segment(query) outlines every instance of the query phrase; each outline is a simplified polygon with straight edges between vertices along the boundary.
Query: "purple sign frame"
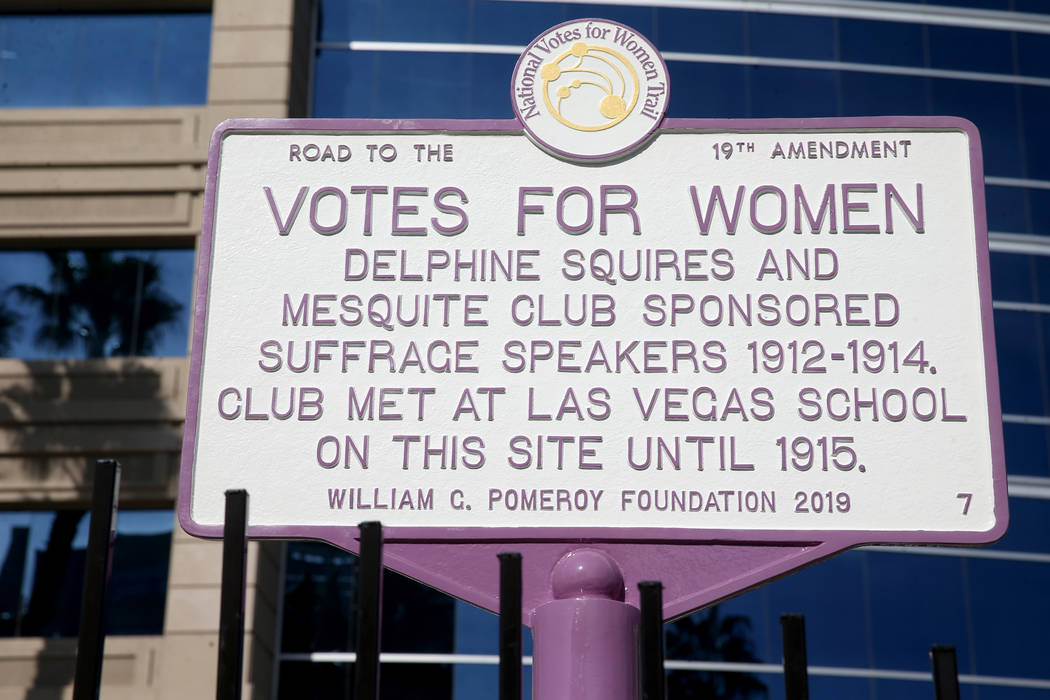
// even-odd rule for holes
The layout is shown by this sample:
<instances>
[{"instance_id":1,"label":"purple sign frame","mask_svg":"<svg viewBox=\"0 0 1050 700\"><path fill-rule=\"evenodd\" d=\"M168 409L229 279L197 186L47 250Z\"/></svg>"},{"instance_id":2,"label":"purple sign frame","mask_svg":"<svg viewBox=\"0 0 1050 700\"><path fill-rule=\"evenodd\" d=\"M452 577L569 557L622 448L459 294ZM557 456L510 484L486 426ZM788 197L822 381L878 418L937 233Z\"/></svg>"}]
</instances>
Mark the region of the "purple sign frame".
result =
<instances>
[{"instance_id":1,"label":"purple sign frame","mask_svg":"<svg viewBox=\"0 0 1050 700\"><path fill-rule=\"evenodd\" d=\"M524 554L523 617L528 625L536 608L552 601L550 574L561 557L580 548L599 549L613 559L622 570L628 603L637 603L636 582L659 577L664 585L664 617L670 619L741 592L852 547L885 543L978 545L993 542L1004 535L1008 522L1006 477L993 326L980 134L970 121L953 117L875 117L865 118L771 119L664 119L657 133L779 131L875 131L914 130L965 132L969 139L978 275L993 468L995 526L986 532L920 531L689 530L660 528L384 528L386 566L492 611L498 609L498 571L495 554L512 549ZM199 405L214 230L216 188L222 140L230 132L272 133L289 131L375 133L413 131L461 133L525 133L519 120L238 119L226 121L215 130L210 144L200 248L188 395L177 510L181 526L191 535L220 539L223 527L199 525L190 517L194 455L199 420ZM354 552L358 551L358 529L351 526L250 526L248 535L256 539L318 539Z\"/></svg>"}]
</instances>

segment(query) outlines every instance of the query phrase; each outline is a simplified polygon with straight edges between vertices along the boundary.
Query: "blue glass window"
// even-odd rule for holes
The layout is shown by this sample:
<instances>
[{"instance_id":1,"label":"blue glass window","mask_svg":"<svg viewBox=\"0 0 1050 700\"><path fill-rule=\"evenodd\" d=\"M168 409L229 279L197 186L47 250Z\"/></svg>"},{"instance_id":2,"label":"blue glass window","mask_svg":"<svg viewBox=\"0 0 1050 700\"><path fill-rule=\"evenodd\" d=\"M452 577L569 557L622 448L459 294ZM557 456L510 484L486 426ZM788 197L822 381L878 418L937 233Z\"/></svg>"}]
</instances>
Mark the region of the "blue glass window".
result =
<instances>
[{"instance_id":1,"label":"blue glass window","mask_svg":"<svg viewBox=\"0 0 1050 700\"><path fill-rule=\"evenodd\" d=\"M669 77L672 92L667 116L675 117L744 118L750 116L748 107L749 99L748 82L750 78L750 69L745 66L733 66L676 61L668 63Z\"/></svg>"},{"instance_id":2,"label":"blue glass window","mask_svg":"<svg viewBox=\"0 0 1050 700\"><path fill-rule=\"evenodd\" d=\"M1047 630L1050 625L1050 607L1047 603L1046 591L1050 589L1050 566L1044 563L986 560L970 560L968 564L969 574L969 590L972 601L974 655L976 659L976 671L981 674L1009 676L1046 677Z\"/></svg>"},{"instance_id":3,"label":"blue glass window","mask_svg":"<svg viewBox=\"0 0 1050 700\"><path fill-rule=\"evenodd\" d=\"M1005 446L1005 454L1007 469L1010 474L1046 477L1050 477L1050 426L1026 423L1005 422L1003 426Z\"/></svg>"},{"instance_id":4,"label":"blue glass window","mask_svg":"<svg viewBox=\"0 0 1050 700\"><path fill-rule=\"evenodd\" d=\"M665 627L665 653L667 658L735 663L756 663L760 661L751 617L732 610L731 606L715 605L676 621ZM769 688L767 682L757 674L746 672L687 671L681 670L670 673L667 680L668 698L766 698Z\"/></svg>"},{"instance_id":5,"label":"blue glass window","mask_svg":"<svg viewBox=\"0 0 1050 700\"><path fill-rule=\"evenodd\" d=\"M376 18L378 39L430 42L437 40L448 42L464 42L469 40L469 30L470 4L451 0L400 0L396 3L384 2L378 3Z\"/></svg>"},{"instance_id":6,"label":"blue glass window","mask_svg":"<svg viewBox=\"0 0 1050 700\"><path fill-rule=\"evenodd\" d=\"M578 18L597 17L625 24L650 39L656 42L657 14L655 8L642 6L632 6L625 4L591 4L567 3L563 5L566 20ZM537 33L556 23L550 23L538 29Z\"/></svg>"},{"instance_id":7,"label":"blue glass window","mask_svg":"<svg viewBox=\"0 0 1050 700\"><path fill-rule=\"evenodd\" d=\"M779 615L786 612L805 614L809 663L814 665L860 667L870 666L871 661L866 641L870 633L865 600L865 564L859 552L850 552L828 560L720 604L722 615L742 616L748 619L749 637L756 655L762 662L777 663L781 658L781 633Z\"/></svg>"},{"instance_id":8,"label":"blue glass window","mask_svg":"<svg viewBox=\"0 0 1050 700\"><path fill-rule=\"evenodd\" d=\"M461 654L499 655L499 619L497 615L461 601L455 601L455 640L454 653ZM454 667L454 700L471 700L475 698L489 698L498 696L498 665L466 664L459 663ZM531 697L531 667L526 665L523 669L523 698ZM531 630L523 628L523 655L532 655L532 639Z\"/></svg>"},{"instance_id":9,"label":"blue glass window","mask_svg":"<svg viewBox=\"0 0 1050 700\"><path fill-rule=\"evenodd\" d=\"M1045 13L1047 8L1046 7L1045 0L1013 0L1012 5L1012 9L1018 12ZM1003 2L1003 0L988 0L993 1Z\"/></svg>"},{"instance_id":10,"label":"blue glass window","mask_svg":"<svg viewBox=\"0 0 1050 700\"><path fill-rule=\"evenodd\" d=\"M153 356L181 356L186 354L194 255L193 250L114 250L104 249L70 250L57 249L45 251L0 251L0 331L0 355L31 359L63 357Z\"/></svg>"},{"instance_id":11,"label":"blue glass window","mask_svg":"<svg viewBox=\"0 0 1050 700\"><path fill-rule=\"evenodd\" d=\"M1045 382L1035 379L1047 377L1047 361L1050 357L1046 345L1047 333L1050 329L1050 315L1001 309L995 311L995 329L1001 402L1003 413L1041 416L1050 414Z\"/></svg>"},{"instance_id":12,"label":"blue glass window","mask_svg":"<svg viewBox=\"0 0 1050 700\"><path fill-rule=\"evenodd\" d=\"M372 98L370 117L447 118L462 114L465 106L469 106L469 69L470 57L465 54L427 54L392 52L380 52L371 57L375 76L370 94ZM355 109L348 114L356 116L360 113ZM354 54L353 59L365 58ZM352 101L348 106L352 108L356 105ZM348 97L353 100L353 92ZM318 109L318 114L326 113ZM367 65L367 59L361 63Z\"/></svg>"},{"instance_id":13,"label":"blue glass window","mask_svg":"<svg viewBox=\"0 0 1050 700\"><path fill-rule=\"evenodd\" d=\"M0 512L0 636L70 637L78 634L89 519L85 510L65 509L56 511ZM106 620L107 634L128 635L158 634L162 633L174 514L169 510L122 510L118 512L112 571L108 587Z\"/></svg>"},{"instance_id":14,"label":"blue glass window","mask_svg":"<svg viewBox=\"0 0 1050 700\"><path fill-rule=\"evenodd\" d=\"M516 3L500 1L483 0L473 3L474 7L471 25L471 42L525 46L541 32L552 26L568 19L568 15L561 6L545 3Z\"/></svg>"},{"instance_id":15,"label":"blue glass window","mask_svg":"<svg viewBox=\"0 0 1050 700\"><path fill-rule=\"evenodd\" d=\"M676 51L716 54L747 55L747 42L744 14L733 12L685 10L679 9L658 9L657 34L649 37L664 51Z\"/></svg>"},{"instance_id":16,"label":"blue glass window","mask_svg":"<svg viewBox=\"0 0 1050 700\"><path fill-rule=\"evenodd\" d=\"M1012 33L1000 31L930 25L927 30L930 44L930 65L935 68L1005 74L1014 73L1012 41Z\"/></svg>"},{"instance_id":17,"label":"blue glass window","mask_svg":"<svg viewBox=\"0 0 1050 700\"><path fill-rule=\"evenodd\" d=\"M837 116L839 111L839 82L842 74L837 71L813 70L762 66L750 68L751 112L754 117L765 118Z\"/></svg>"},{"instance_id":18,"label":"blue glass window","mask_svg":"<svg viewBox=\"0 0 1050 700\"><path fill-rule=\"evenodd\" d=\"M315 91L314 116L329 116L387 118L510 118L512 114L508 82L516 57L498 54L420 53L325 50L319 53L316 66L318 85L324 87Z\"/></svg>"},{"instance_id":19,"label":"blue glass window","mask_svg":"<svg viewBox=\"0 0 1050 700\"><path fill-rule=\"evenodd\" d=\"M356 640L355 611L357 557L325 544L313 542L293 542L288 545L286 554L281 652L287 654L321 651L352 651ZM385 652L451 653L455 628L454 602L450 597L392 572L384 574L381 648ZM327 698L345 695L352 680L352 664L323 664L287 659L281 662L278 698ZM438 700L452 697L452 668L446 664L420 664L396 673L383 674L382 698L417 697Z\"/></svg>"},{"instance_id":20,"label":"blue glass window","mask_svg":"<svg viewBox=\"0 0 1050 700\"><path fill-rule=\"evenodd\" d=\"M875 73L853 72L842 71L840 75L842 99L842 116L872 116L905 114L912 115L924 115L929 112L928 79Z\"/></svg>"},{"instance_id":21,"label":"blue glass window","mask_svg":"<svg viewBox=\"0 0 1050 700\"><path fill-rule=\"evenodd\" d=\"M784 14L754 13L747 16L749 55L826 60L835 59L836 47L835 19Z\"/></svg>"},{"instance_id":22,"label":"blue glass window","mask_svg":"<svg viewBox=\"0 0 1050 700\"><path fill-rule=\"evenodd\" d=\"M928 700L936 695L931 682L900 680L877 679L868 681L865 693L866 697L891 698L895 700ZM961 685L960 690L960 700L974 700L989 697L989 688L966 685ZM1011 689L996 686L993 691L992 697L996 700L1020 700L1031 696L1023 696L1017 697L1010 693Z\"/></svg>"},{"instance_id":23,"label":"blue glass window","mask_svg":"<svg viewBox=\"0 0 1050 700\"><path fill-rule=\"evenodd\" d=\"M950 79L931 79L932 113L964 117L975 123L981 135L985 171L986 175L1017 177L1022 177L1021 142L1019 136L1020 121L1018 115L1015 86L1007 84Z\"/></svg>"},{"instance_id":24,"label":"blue glass window","mask_svg":"<svg viewBox=\"0 0 1050 700\"><path fill-rule=\"evenodd\" d=\"M813 665L929 672L929 648L934 644L955 645L960 673L1046 679L1040 655L1046 655L1045 625L1050 624L1050 606L1045 595L1050 569L1045 563L948 556L928 556L873 550L847 552L718 605L724 616L742 616L748 621L746 637L764 663L776 663L782 658L779 617L785 611L805 614L809 663ZM826 688L820 697L869 697L876 683L893 698L929 698L934 693L930 682L842 679L810 674L810 688ZM995 549L1036 552L1046 528L1050 505L1044 501L1010 499L1017 518L1011 527L1020 531ZM768 686L770 698L783 698L783 676L757 676ZM1005 687L982 688L979 696L1008 697ZM977 698L974 686L964 685L962 698ZM691 658L716 658L700 654Z\"/></svg>"},{"instance_id":25,"label":"blue glass window","mask_svg":"<svg viewBox=\"0 0 1050 700\"><path fill-rule=\"evenodd\" d=\"M318 16L318 40L324 42L346 42L352 40L378 40L377 23L378 0L358 0L354 2L341 2L323 1L319 3Z\"/></svg>"},{"instance_id":26,"label":"blue glass window","mask_svg":"<svg viewBox=\"0 0 1050 700\"><path fill-rule=\"evenodd\" d=\"M923 27L918 25L893 22L841 19L839 23L839 47L841 61L889 65L923 66L925 62Z\"/></svg>"},{"instance_id":27,"label":"blue glass window","mask_svg":"<svg viewBox=\"0 0 1050 700\"><path fill-rule=\"evenodd\" d=\"M1044 284L1039 284L1040 280L1050 279L1050 255L1028 255L999 252L992 252L990 256L992 276L992 287L993 297L997 300L1020 302L1050 303L1050 289Z\"/></svg>"},{"instance_id":28,"label":"blue glass window","mask_svg":"<svg viewBox=\"0 0 1050 700\"><path fill-rule=\"evenodd\" d=\"M1041 233L1037 230L1033 230L1026 214L1028 210L1028 196L1025 190L1014 187L985 185L985 193L988 230L1015 233ZM1050 235L1050 228L1046 228L1041 235ZM1050 224L1050 218L1046 223Z\"/></svg>"},{"instance_id":29,"label":"blue glass window","mask_svg":"<svg viewBox=\"0 0 1050 700\"><path fill-rule=\"evenodd\" d=\"M374 101L379 54L374 52L331 50L320 50L315 60L315 74L316 84L312 114L316 117L375 117Z\"/></svg>"},{"instance_id":30,"label":"blue glass window","mask_svg":"<svg viewBox=\"0 0 1050 700\"><path fill-rule=\"evenodd\" d=\"M1010 0L925 0L928 4L935 5L941 5L959 7L968 7L978 9L1001 10L1022 9L1013 7L1015 3ZM1041 10L1045 10L1045 6L1040 6ZM1033 0L1037 3L1041 0Z\"/></svg>"},{"instance_id":31,"label":"blue glass window","mask_svg":"<svg viewBox=\"0 0 1050 700\"><path fill-rule=\"evenodd\" d=\"M123 106L201 104L205 103L210 45L211 15L207 13L143 14L122 15L0 15L0 107Z\"/></svg>"},{"instance_id":32,"label":"blue glass window","mask_svg":"<svg viewBox=\"0 0 1050 700\"><path fill-rule=\"evenodd\" d=\"M504 55L473 56L470 63L471 77L469 96L469 113L472 118L493 119L512 118L512 114L510 105L508 79L513 70L515 57Z\"/></svg>"},{"instance_id":33,"label":"blue glass window","mask_svg":"<svg viewBox=\"0 0 1050 700\"><path fill-rule=\"evenodd\" d=\"M1050 236L1050 189L1033 188L1026 190L1026 195L1030 210L1032 232L1039 235L1046 236Z\"/></svg>"},{"instance_id":34,"label":"blue glass window","mask_svg":"<svg viewBox=\"0 0 1050 700\"><path fill-rule=\"evenodd\" d=\"M1006 551L1037 552L1046 552L1045 533L1050 532L1050 501L1041 499L1025 498L1011 498L1009 503L1010 513L1010 526L1006 535L993 548ZM1044 463L1044 476L1046 476L1046 468Z\"/></svg>"},{"instance_id":35,"label":"blue glass window","mask_svg":"<svg viewBox=\"0 0 1050 700\"><path fill-rule=\"evenodd\" d=\"M1028 177L1050 181L1050 157L1046 157L1050 150L1050 131L1045 127L1050 121L1050 87L1022 86L1020 90L1020 100L1024 122L1023 141L1027 158ZM1050 217L1042 219L1043 234L1050 234Z\"/></svg>"},{"instance_id":36,"label":"blue glass window","mask_svg":"<svg viewBox=\"0 0 1050 700\"><path fill-rule=\"evenodd\" d=\"M1018 50L1018 65L1020 74L1026 76L1035 76L1050 77L1050 36L1045 34L1017 33L1016 38Z\"/></svg>"},{"instance_id":37,"label":"blue glass window","mask_svg":"<svg viewBox=\"0 0 1050 700\"><path fill-rule=\"evenodd\" d=\"M968 651L967 609L964 560L953 557L920 557L915 555L871 551L858 553L865 561L867 592L871 608L872 644L875 668L923 671L929 669L928 650L933 643L956 645L959 668L965 672L973 667Z\"/></svg>"}]
</instances>

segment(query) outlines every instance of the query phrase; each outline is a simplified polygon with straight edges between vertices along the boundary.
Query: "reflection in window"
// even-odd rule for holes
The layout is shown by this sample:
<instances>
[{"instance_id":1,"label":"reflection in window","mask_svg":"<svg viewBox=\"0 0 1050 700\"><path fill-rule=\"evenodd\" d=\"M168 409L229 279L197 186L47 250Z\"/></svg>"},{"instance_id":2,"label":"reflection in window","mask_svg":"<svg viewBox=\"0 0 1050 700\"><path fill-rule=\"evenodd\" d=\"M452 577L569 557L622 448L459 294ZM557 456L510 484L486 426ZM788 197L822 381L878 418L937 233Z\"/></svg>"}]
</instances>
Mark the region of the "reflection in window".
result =
<instances>
[{"instance_id":1,"label":"reflection in window","mask_svg":"<svg viewBox=\"0 0 1050 700\"><path fill-rule=\"evenodd\" d=\"M78 634L89 519L84 509L63 509L54 511L22 512L0 512L0 637L72 637ZM118 635L145 635L162 633L173 521L172 510L125 510L118 513L112 571L107 592L106 633Z\"/></svg>"},{"instance_id":2,"label":"reflection in window","mask_svg":"<svg viewBox=\"0 0 1050 700\"><path fill-rule=\"evenodd\" d=\"M991 265L993 298L997 301L1050 304L1050 289L1039 281L1050 279L1050 255L1035 255L1001 252L991 252L990 257Z\"/></svg>"},{"instance_id":3,"label":"reflection in window","mask_svg":"<svg viewBox=\"0 0 1050 700\"><path fill-rule=\"evenodd\" d=\"M211 15L207 13L181 13L163 14L142 13L129 15L106 14L90 15L0 15L0 107L120 106L202 104L206 101L206 86L210 47Z\"/></svg>"},{"instance_id":4,"label":"reflection in window","mask_svg":"<svg viewBox=\"0 0 1050 700\"><path fill-rule=\"evenodd\" d=\"M929 39L929 60L932 67L945 69L1010 74L1014 72L1013 46L1015 35L1009 32L963 27L940 26L935 25L925 28Z\"/></svg>"},{"instance_id":5,"label":"reflection in window","mask_svg":"<svg viewBox=\"0 0 1050 700\"><path fill-rule=\"evenodd\" d=\"M1005 456L1008 473L1012 475L1036 476L1050 478L1050 424L1004 422L1003 426L1005 449ZM1019 526L1012 520L1009 533L1014 534ZM1040 537L1049 529L1040 531ZM1045 549L1045 538L1042 545Z\"/></svg>"},{"instance_id":6,"label":"reflection in window","mask_svg":"<svg viewBox=\"0 0 1050 700\"><path fill-rule=\"evenodd\" d=\"M281 644L282 655L326 651L353 651L356 640L356 581L357 557L328 545L314 542L293 542L288 544L286 556ZM383 575L382 652L451 653L454 648L454 600L444 594L388 570ZM345 696L352 681L352 665L339 663L320 664L295 658L281 660L278 698L324 698ZM382 698L416 698L428 700L444 700L452 698L452 668L447 664L420 664L405 672L383 674Z\"/></svg>"},{"instance_id":7,"label":"reflection in window","mask_svg":"<svg viewBox=\"0 0 1050 700\"><path fill-rule=\"evenodd\" d=\"M1047 392L1047 378L1050 374L1048 363L1047 339L1050 332L1050 314L998 309L994 311L994 318L1002 413L1035 416L1050 416L1050 396Z\"/></svg>"},{"instance_id":8,"label":"reflection in window","mask_svg":"<svg viewBox=\"0 0 1050 700\"><path fill-rule=\"evenodd\" d=\"M945 79L930 79L931 112L935 114L944 114L967 118L977 126L980 133L986 175L1014 177L1022 177L1021 158L1023 149L1019 129L1020 125L1015 86L1007 84Z\"/></svg>"},{"instance_id":9,"label":"reflection in window","mask_svg":"<svg viewBox=\"0 0 1050 700\"><path fill-rule=\"evenodd\" d=\"M0 251L0 279L5 280L0 292L0 354L25 359L159 355L178 356L186 353L192 277L193 250L140 251L93 249L88 250Z\"/></svg>"},{"instance_id":10,"label":"reflection in window","mask_svg":"<svg viewBox=\"0 0 1050 700\"><path fill-rule=\"evenodd\" d=\"M665 638L666 658L739 663L756 663L760 661L755 651L755 644L750 617L738 614L726 614L720 605L715 605L665 626ZM768 697L768 688L758 675L746 672L677 671L670 673L667 682L668 698L732 698L737 700L764 699Z\"/></svg>"},{"instance_id":11,"label":"reflection in window","mask_svg":"<svg viewBox=\"0 0 1050 700\"><path fill-rule=\"evenodd\" d=\"M903 65L920 67L925 65L924 34L924 26L915 24L851 19L838 19L840 61L888 65Z\"/></svg>"}]
</instances>

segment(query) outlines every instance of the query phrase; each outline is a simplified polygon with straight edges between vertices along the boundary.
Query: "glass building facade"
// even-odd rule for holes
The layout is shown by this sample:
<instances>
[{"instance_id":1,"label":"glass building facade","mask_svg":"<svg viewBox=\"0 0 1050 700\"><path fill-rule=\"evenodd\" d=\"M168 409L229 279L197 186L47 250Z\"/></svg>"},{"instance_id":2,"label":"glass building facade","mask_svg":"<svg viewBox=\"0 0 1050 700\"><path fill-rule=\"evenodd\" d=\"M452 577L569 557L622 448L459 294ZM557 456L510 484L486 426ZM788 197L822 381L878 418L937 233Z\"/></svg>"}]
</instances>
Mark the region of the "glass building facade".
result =
<instances>
[{"instance_id":1,"label":"glass building facade","mask_svg":"<svg viewBox=\"0 0 1050 700\"><path fill-rule=\"evenodd\" d=\"M813 698L932 698L928 652L933 643L956 646L965 700L1024 700L1050 697L1050 286L1050 5L1044 0L856 0L825 4L792 0L625 0L610 3L495 0L319 0L287 21L308 27L314 45L309 71L272 72L266 50L233 81L223 72L248 64L217 41L215 23L247 33L286 21L266 15L266 3L230 0L214 15L187 1L190 11L138 14L128 3L99 2L101 12L0 14L0 110L38 110L124 109L224 105L222 116L274 116L249 75L310 98L309 116L360 118L510 118L509 81L519 51L541 31L571 18L595 16L622 22L644 34L662 50L672 80L669 116L731 118L914 115L961 115L978 125L983 142L997 346L1012 524L1004 540L988 548L870 547L843 554L666 626L670 697L783 698L779 615L805 613ZM73 232L43 225L0 244L0 357L32 361L186 355L194 253L186 234L167 235L166 222L141 219L135 198L160 189L143 175L141 186L125 186L111 198L129 211L119 238L91 217L114 204L86 204L85 225ZM497 617L388 572L383 615L383 697L470 700L497 696ZM344 694L353 668L355 557L325 545L297 542L284 545L273 629L272 656L251 672L273 678L275 698L325 698ZM75 633L86 519L81 511L26 497L0 505L0 637L68 637ZM179 613L165 613L165 589L187 610L204 599L198 579L169 580L169 553L174 546L172 504L152 495L121 515L109 606L112 635L187 634ZM69 181L89 195L106 184L86 183L74 172L86 164L47 153L34 160L4 162L19 171L1 183L5 197L45 216L68 205ZM177 164L202 183L174 185L197 197L203 189L203 157L191 154ZM138 163L117 140L92 164L108 168ZM51 192L35 172L56 163L71 169ZM18 426L23 414L10 408L18 397L0 393L0 423ZM18 443L7 449L28 462L47 450ZM93 139L94 117L79 116L74 135ZM193 570L197 560L171 556L170 565Z\"/></svg>"},{"instance_id":2,"label":"glass building facade","mask_svg":"<svg viewBox=\"0 0 1050 700\"><path fill-rule=\"evenodd\" d=\"M147 249L114 248L104 235L74 247L42 235L34 245L0 245L0 357L31 361L113 357L180 356L186 354L194 257L193 247L159 248L154 241L137 239ZM74 13L0 14L0 109L111 108L204 104L206 96L211 23L210 12ZM49 502L31 501L0 508L0 637L75 637L78 633L89 518L83 502L52 509ZM118 514L113 566L107 600L107 635L159 635L163 631L174 513L170 503L161 508L124 509ZM55 401L61 389L4 383L0 421L10 425L19 411L37 405L43 395ZM27 429L13 449L27 455L39 450ZM97 392L112 399L122 393L112 377ZM38 463L36 476L46 477L51 470ZM26 132L30 145L41 136Z\"/></svg>"},{"instance_id":3,"label":"glass building facade","mask_svg":"<svg viewBox=\"0 0 1050 700\"><path fill-rule=\"evenodd\" d=\"M668 116L733 118L907 115L955 115L974 121L981 133L984 152L996 332L1010 491L1011 527L1000 543L982 549L874 547L851 551L667 626L669 697L783 698L779 615L789 612L805 613L813 698L932 698L928 652L933 643L956 646L964 699L1050 698L1050 549L1045 536L1050 528L1050 137L1050 9L1040 0L969 0L888 3L860 2L825 9L782 0L759 3L629 1L613 3L420 0L326 0L320 3L312 117L428 118L510 118L509 77L521 49L544 29L569 19L594 16L622 22L646 35L663 53L672 80ZM396 684L418 677L412 697L464 699L496 696L496 618L388 574L400 596L384 612L384 678ZM281 697L302 697L305 674L341 688L349 676L332 653L349 650L350 583L343 553L315 544L288 544L285 582L285 631L281 639ZM335 595L339 590L339 629L325 616L290 611L304 599Z\"/></svg>"},{"instance_id":4,"label":"glass building facade","mask_svg":"<svg viewBox=\"0 0 1050 700\"><path fill-rule=\"evenodd\" d=\"M201 104L205 101L211 21L210 13L63 14L25 14L0 16L0 107L144 106Z\"/></svg>"},{"instance_id":5,"label":"glass building facade","mask_svg":"<svg viewBox=\"0 0 1050 700\"><path fill-rule=\"evenodd\" d=\"M130 250L113 248L100 241L89 241L89 249L0 249L0 356L31 360L40 359L119 356L178 356L186 354L194 255L191 247L178 250ZM144 107L203 104L206 100L212 14L205 12L155 13L157 12L79 14L0 14L0 109L98 107ZM65 312L59 324L65 328L54 328L61 307Z\"/></svg>"}]
</instances>

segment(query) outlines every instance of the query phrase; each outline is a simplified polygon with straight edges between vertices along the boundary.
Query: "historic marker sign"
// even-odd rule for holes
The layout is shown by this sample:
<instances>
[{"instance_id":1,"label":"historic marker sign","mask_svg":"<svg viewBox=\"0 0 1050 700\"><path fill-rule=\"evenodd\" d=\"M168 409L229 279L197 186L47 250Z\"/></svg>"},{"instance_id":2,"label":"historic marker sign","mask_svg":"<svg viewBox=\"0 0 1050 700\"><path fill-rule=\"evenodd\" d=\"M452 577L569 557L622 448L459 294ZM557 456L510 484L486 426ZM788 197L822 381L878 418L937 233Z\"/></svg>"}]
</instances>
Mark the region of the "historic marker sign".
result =
<instances>
[{"instance_id":1,"label":"historic marker sign","mask_svg":"<svg viewBox=\"0 0 1050 700\"><path fill-rule=\"evenodd\" d=\"M410 541L544 540L782 542L832 542L835 549L866 542L978 543L995 540L1006 528L1006 492L993 339L979 138L971 123L953 118L774 120L661 120L667 94L666 73L651 47L619 25L588 19L553 29L522 54L511 89L520 121L235 120L221 125L213 138L201 252L180 510L183 526L196 534L219 534L226 488L249 489L253 534L326 538L363 520L380 519L392 537ZM618 74L620 82L574 78L573 71Z\"/></svg>"},{"instance_id":2,"label":"historic marker sign","mask_svg":"<svg viewBox=\"0 0 1050 700\"><path fill-rule=\"evenodd\" d=\"M199 322L194 351L195 396L185 458L193 476L192 521L220 523L223 489L246 485L253 497L253 522L292 526L343 524L379 514L388 526L456 528L519 527L671 529L694 538L706 531L860 530L890 534L920 531L933 540L995 530L996 404L983 250L978 247L971 171L974 133L964 122L919 120L887 129L868 119L784 128L769 122L727 132L710 122L676 122L633 158L597 169L550 158L505 123L367 133L360 123L227 124L218 135L214 213L202 253Z\"/></svg>"}]
</instances>

